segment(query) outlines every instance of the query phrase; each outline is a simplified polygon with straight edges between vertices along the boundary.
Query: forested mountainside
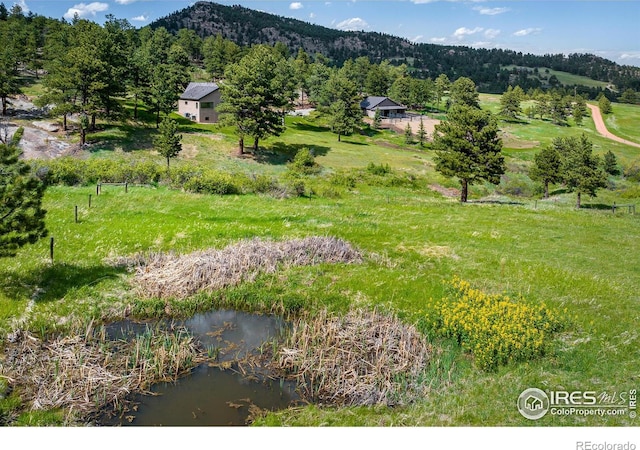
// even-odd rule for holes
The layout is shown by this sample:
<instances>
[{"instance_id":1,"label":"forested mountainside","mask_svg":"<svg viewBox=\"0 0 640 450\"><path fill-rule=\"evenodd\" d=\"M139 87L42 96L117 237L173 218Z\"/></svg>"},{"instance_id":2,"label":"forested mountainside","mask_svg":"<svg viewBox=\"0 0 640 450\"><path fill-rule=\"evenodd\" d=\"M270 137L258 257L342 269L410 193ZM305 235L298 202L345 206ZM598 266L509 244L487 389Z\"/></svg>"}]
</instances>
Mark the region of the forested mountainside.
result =
<instances>
[{"instance_id":1,"label":"forested mountainside","mask_svg":"<svg viewBox=\"0 0 640 450\"><path fill-rule=\"evenodd\" d=\"M416 76L434 78L443 73L452 79L464 76L472 78L483 91L503 92L516 75L519 84L523 89L541 87L542 83L538 77L533 76L533 68L547 68L587 77L612 84L620 91L629 88L640 91L640 68L619 65L609 60L590 54L571 54L535 55L500 49L483 49L460 46L449 46L411 42L406 39L376 32L352 31L342 31L238 6L226 6L210 2L199 2L151 23L152 28L164 27L174 33L183 28L193 30L201 37L219 35L240 45L285 43L292 53L301 48L311 54L320 53L330 58L335 65L340 65L348 59L366 56L373 62L388 60L395 64L406 63Z\"/></svg>"}]
</instances>

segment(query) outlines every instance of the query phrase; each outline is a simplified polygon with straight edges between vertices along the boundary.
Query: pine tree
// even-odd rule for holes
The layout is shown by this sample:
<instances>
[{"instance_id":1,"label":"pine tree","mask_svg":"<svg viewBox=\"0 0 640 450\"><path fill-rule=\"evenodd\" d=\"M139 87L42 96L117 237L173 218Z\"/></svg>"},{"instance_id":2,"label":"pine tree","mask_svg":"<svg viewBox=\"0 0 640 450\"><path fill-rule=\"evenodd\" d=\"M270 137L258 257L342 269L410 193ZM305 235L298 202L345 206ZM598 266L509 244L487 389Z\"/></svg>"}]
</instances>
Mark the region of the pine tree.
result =
<instances>
[{"instance_id":1,"label":"pine tree","mask_svg":"<svg viewBox=\"0 0 640 450\"><path fill-rule=\"evenodd\" d=\"M29 165L20 159L20 151L18 147L10 145L0 144L0 257L14 257L19 248L27 244L36 242L47 235L44 219L46 212L42 207L42 200L45 190L43 183L32 175Z\"/></svg>"},{"instance_id":2,"label":"pine tree","mask_svg":"<svg viewBox=\"0 0 640 450\"><path fill-rule=\"evenodd\" d=\"M423 119L421 116L418 132L418 138L420 146L423 147L426 142L427 137L427 132L425 128Z\"/></svg>"},{"instance_id":3,"label":"pine tree","mask_svg":"<svg viewBox=\"0 0 640 450\"><path fill-rule=\"evenodd\" d=\"M433 147L436 152L436 170L447 177L457 177L461 184L461 202L467 202L469 185L484 180L494 184L499 184L501 175L505 172L504 158L501 152L502 142L498 134L497 120L491 113L474 107L459 104L452 107L447 120L437 125L433 137Z\"/></svg>"},{"instance_id":4,"label":"pine tree","mask_svg":"<svg viewBox=\"0 0 640 450\"><path fill-rule=\"evenodd\" d=\"M154 138L153 142L156 149L160 155L166 158L168 171L170 168L170 159L175 157L182 151L182 135L178 134L178 123L172 119L167 115L160 124L159 129L159 134Z\"/></svg>"},{"instance_id":5,"label":"pine tree","mask_svg":"<svg viewBox=\"0 0 640 450\"><path fill-rule=\"evenodd\" d=\"M477 91L475 83L469 77L459 77L451 86L450 97L453 104L471 106L469 107L479 108L479 94Z\"/></svg>"},{"instance_id":6,"label":"pine tree","mask_svg":"<svg viewBox=\"0 0 640 450\"><path fill-rule=\"evenodd\" d=\"M373 128L376 130L380 129L382 121L382 115L380 110L378 109L375 110L373 121Z\"/></svg>"},{"instance_id":7,"label":"pine tree","mask_svg":"<svg viewBox=\"0 0 640 450\"><path fill-rule=\"evenodd\" d=\"M583 97L577 96L574 102L572 111L572 115L577 126L581 126L583 119L587 114L587 109L586 102Z\"/></svg>"},{"instance_id":8,"label":"pine tree","mask_svg":"<svg viewBox=\"0 0 640 450\"><path fill-rule=\"evenodd\" d=\"M579 139L575 137L559 138L554 139L553 145L562 150L560 152L562 159L561 171L563 176L563 180L570 192L576 192L577 196L576 208L581 208L581 195L585 193L593 197L597 196L597 190L606 186L606 177L604 172L601 167L600 160L592 151L593 145L588 139L584 133Z\"/></svg>"},{"instance_id":9,"label":"pine tree","mask_svg":"<svg viewBox=\"0 0 640 450\"><path fill-rule=\"evenodd\" d=\"M549 198L549 184L554 183L558 183L562 181L561 164L561 156L556 147L552 146L549 146L544 148L534 156L534 163L530 170L529 175L532 180L541 182L544 186L544 198Z\"/></svg>"},{"instance_id":10,"label":"pine tree","mask_svg":"<svg viewBox=\"0 0 640 450\"><path fill-rule=\"evenodd\" d=\"M603 164L603 168L606 173L616 176L620 174L620 170L617 163L617 159L614 153L610 150L604 155Z\"/></svg>"},{"instance_id":11,"label":"pine tree","mask_svg":"<svg viewBox=\"0 0 640 450\"><path fill-rule=\"evenodd\" d=\"M606 96L602 95L601 95L598 103L599 105L600 110L602 114L610 114L612 111L612 106L610 101Z\"/></svg>"},{"instance_id":12,"label":"pine tree","mask_svg":"<svg viewBox=\"0 0 640 450\"><path fill-rule=\"evenodd\" d=\"M501 106L500 115L510 120L516 120L519 114L522 114L521 104L522 96L523 95L522 91L518 86L518 89L513 89L513 87L509 86L507 91L502 94L501 99Z\"/></svg>"},{"instance_id":13,"label":"pine tree","mask_svg":"<svg viewBox=\"0 0 640 450\"><path fill-rule=\"evenodd\" d=\"M405 128L405 134L404 132L405 138L405 144L409 145L413 144L413 134L411 126L408 122Z\"/></svg>"}]
</instances>

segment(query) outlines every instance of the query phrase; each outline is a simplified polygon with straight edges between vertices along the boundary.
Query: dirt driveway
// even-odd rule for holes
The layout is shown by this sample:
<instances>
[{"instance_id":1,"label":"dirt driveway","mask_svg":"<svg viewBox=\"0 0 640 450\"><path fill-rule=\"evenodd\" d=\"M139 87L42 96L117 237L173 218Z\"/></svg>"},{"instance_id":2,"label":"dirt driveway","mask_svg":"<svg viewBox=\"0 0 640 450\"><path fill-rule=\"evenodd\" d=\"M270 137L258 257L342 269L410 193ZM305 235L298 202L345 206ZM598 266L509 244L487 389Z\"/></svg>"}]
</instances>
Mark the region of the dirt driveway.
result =
<instances>
[{"instance_id":1,"label":"dirt driveway","mask_svg":"<svg viewBox=\"0 0 640 450\"><path fill-rule=\"evenodd\" d=\"M608 131L605 124L599 107L595 105L587 104L591 111L594 122L598 133L607 138L624 144L640 148L640 144L632 141L626 140L615 135Z\"/></svg>"}]
</instances>

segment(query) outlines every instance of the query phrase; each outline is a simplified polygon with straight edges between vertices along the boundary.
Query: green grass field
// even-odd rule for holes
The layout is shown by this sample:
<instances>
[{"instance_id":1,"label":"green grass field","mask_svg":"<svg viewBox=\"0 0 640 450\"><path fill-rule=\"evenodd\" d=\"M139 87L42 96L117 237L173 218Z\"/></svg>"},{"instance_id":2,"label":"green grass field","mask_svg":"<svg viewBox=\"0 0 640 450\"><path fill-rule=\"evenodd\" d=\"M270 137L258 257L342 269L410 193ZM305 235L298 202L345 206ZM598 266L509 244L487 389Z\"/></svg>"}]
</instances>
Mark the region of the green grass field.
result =
<instances>
[{"instance_id":1,"label":"green grass field","mask_svg":"<svg viewBox=\"0 0 640 450\"><path fill-rule=\"evenodd\" d=\"M640 190L631 198L621 197L628 184L619 178L612 179L614 188L585 201L587 208L574 210L574 194L557 192L551 199L495 197L493 186L474 187L470 203L465 205L430 190L427 183L456 187L455 180L446 180L434 172L432 151L402 144L402 137L387 131L347 137L342 142L314 119L289 118L286 134L266 140L258 156L233 158L235 140L227 127L183 125L184 151L172 164L196 163L229 171L282 175L291 156L302 147L313 148L324 172L311 182L324 186L330 172L387 163L398 173L409 172L425 181L414 188L360 184L332 199L320 196L278 199L265 195L203 196L160 187L133 187L125 194L123 187L107 186L95 197L95 186L51 187L46 191L47 227L56 244L53 264L49 259L49 237L22 249L15 258L3 259L0 271L0 329L4 335L18 324L42 335L116 317L130 304L141 314L157 313L158 301L137 299L130 285L130 274L108 264L105 259L147 251L189 251L222 246L252 237L280 239L327 234L347 240L366 254L363 265L326 265L294 268L207 296L189 300L182 306L186 312L220 305L267 312L277 304L290 311L317 311L324 308L340 313L357 306L391 312L425 332L441 350L433 367L431 393L421 402L402 408L363 407L343 408L312 406L267 414L257 425L492 426L573 426L638 425L627 417L560 417L548 415L535 423L520 416L515 406L519 393L528 388L619 392L638 387L637 362L640 358L638 293L640 258L640 217L621 210L612 215L610 204L638 203ZM488 293L503 293L536 304L543 302L564 316L570 325L553 341L553 350L542 358L500 366L496 371L480 371L456 343L431 335L425 317L432 304L446 294L443 281L457 276ZM506 134L505 151L510 165L526 166L536 152L554 137L588 133L598 152L612 149L623 163L637 158L638 150L597 137L590 119L581 127L558 127L538 120L520 124L500 124ZM141 157L162 160L149 146L154 129L111 125L92 137L94 158ZM640 108L614 104L615 125L631 139L639 137L632 126ZM483 107L494 109L499 96L482 96ZM79 205L79 223L74 223L74 206Z\"/></svg>"}]
</instances>

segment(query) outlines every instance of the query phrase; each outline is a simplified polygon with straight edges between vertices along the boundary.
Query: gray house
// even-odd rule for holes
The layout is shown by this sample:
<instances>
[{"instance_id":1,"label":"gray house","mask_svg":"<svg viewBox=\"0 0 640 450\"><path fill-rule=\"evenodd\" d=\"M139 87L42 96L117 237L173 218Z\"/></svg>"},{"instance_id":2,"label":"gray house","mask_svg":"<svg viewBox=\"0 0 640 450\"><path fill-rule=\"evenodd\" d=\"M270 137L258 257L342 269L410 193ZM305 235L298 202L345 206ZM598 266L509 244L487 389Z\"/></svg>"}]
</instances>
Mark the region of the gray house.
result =
<instances>
[{"instance_id":1,"label":"gray house","mask_svg":"<svg viewBox=\"0 0 640 450\"><path fill-rule=\"evenodd\" d=\"M218 114L215 108L221 101L219 86L215 83L191 82L180 97L178 107L178 113L182 116L199 123L214 123L218 122Z\"/></svg>"},{"instance_id":2,"label":"gray house","mask_svg":"<svg viewBox=\"0 0 640 450\"><path fill-rule=\"evenodd\" d=\"M376 111L379 110L382 117L387 118L399 118L405 116L407 107L387 97L373 96L369 96L362 101L360 105L364 113L370 118L374 118Z\"/></svg>"}]
</instances>

